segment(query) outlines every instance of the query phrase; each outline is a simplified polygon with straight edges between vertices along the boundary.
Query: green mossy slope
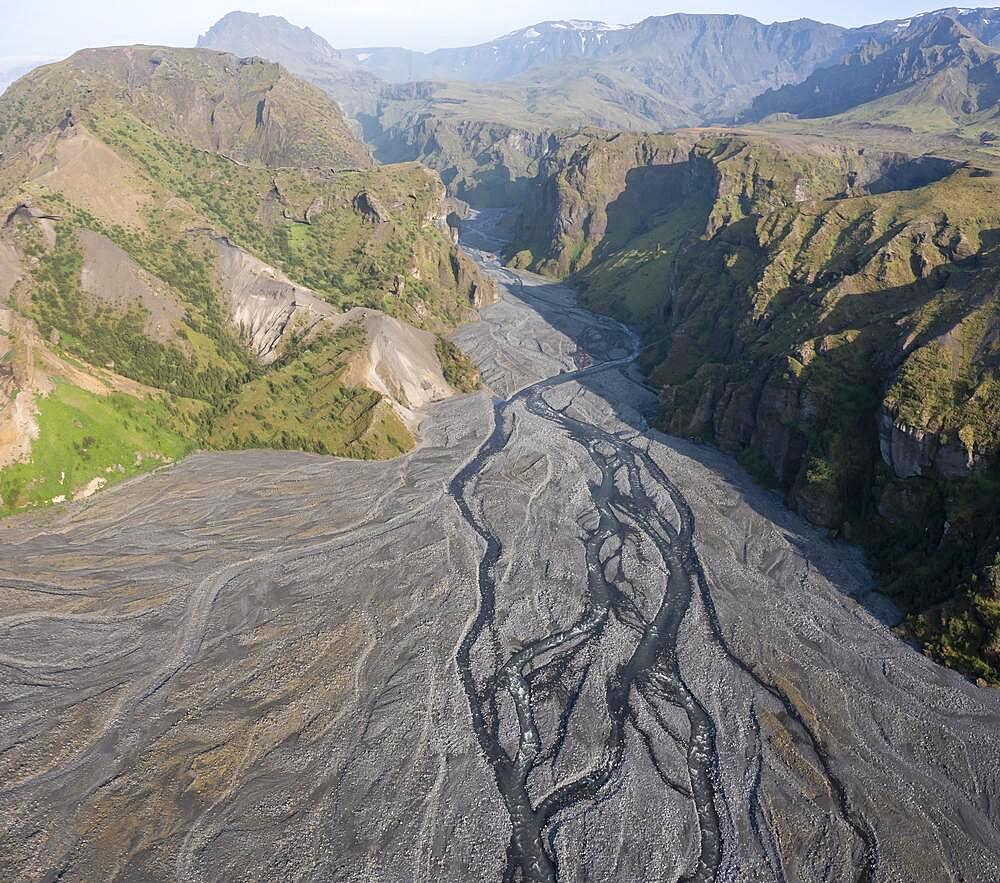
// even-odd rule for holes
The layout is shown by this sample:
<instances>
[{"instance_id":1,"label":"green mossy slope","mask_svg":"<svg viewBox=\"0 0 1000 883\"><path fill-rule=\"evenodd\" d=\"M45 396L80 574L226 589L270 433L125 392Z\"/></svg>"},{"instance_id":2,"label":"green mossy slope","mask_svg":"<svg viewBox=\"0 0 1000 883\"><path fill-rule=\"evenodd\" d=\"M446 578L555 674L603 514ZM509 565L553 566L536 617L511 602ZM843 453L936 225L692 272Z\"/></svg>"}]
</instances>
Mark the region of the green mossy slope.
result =
<instances>
[{"instance_id":1,"label":"green mossy slope","mask_svg":"<svg viewBox=\"0 0 1000 883\"><path fill-rule=\"evenodd\" d=\"M1000 544L996 504L1000 442L1000 298L1000 180L990 168L874 151L813 139L702 133L688 146L677 136L610 136L594 132L569 143L551 162L507 255L513 263L558 276L572 275L586 304L643 325L655 347L644 355L644 367L663 392L662 428L706 440L734 453L759 480L783 491L789 504L814 522L867 546L886 592L908 613L908 626L937 658L976 676L999 682L996 559Z\"/></svg>"}]
</instances>

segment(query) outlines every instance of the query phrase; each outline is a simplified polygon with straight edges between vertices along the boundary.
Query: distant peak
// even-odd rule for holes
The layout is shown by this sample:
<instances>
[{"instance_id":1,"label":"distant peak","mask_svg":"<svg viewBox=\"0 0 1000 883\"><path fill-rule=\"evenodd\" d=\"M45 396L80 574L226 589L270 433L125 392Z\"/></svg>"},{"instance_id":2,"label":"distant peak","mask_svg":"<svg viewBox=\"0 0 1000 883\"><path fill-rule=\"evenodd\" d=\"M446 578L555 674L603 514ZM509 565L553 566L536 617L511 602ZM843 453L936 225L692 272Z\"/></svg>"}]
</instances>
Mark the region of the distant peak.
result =
<instances>
[{"instance_id":1,"label":"distant peak","mask_svg":"<svg viewBox=\"0 0 1000 883\"><path fill-rule=\"evenodd\" d=\"M337 61L339 54L327 41L308 27L299 27L281 16L233 11L224 16L199 38L197 43L199 47L223 49L239 55L255 54L270 58L276 58L286 64L291 62L287 55L289 47L313 61L332 63Z\"/></svg>"},{"instance_id":2,"label":"distant peak","mask_svg":"<svg viewBox=\"0 0 1000 883\"><path fill-rule=\"evenodd\" d=\"M528 36L540 36L547 33L574 31L583 32L607 32L625 30L634 26L630 25L614 24L599 21L569 19L571 20L552 20L543 22L527 27L516 30L505 35L500 39L507 39Z\"/></svg>"}]
</instances>

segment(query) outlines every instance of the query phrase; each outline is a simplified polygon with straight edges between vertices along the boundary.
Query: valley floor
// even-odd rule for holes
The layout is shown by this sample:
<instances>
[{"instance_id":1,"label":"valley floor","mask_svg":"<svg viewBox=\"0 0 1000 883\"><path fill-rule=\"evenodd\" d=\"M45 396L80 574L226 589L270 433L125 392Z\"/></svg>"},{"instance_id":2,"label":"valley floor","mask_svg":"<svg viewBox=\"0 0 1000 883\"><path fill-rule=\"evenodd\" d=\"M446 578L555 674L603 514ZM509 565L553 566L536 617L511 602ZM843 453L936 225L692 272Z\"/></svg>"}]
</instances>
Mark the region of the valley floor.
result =
<instances>
[{"instance_id":1,"label":"valley floor","mask_svg":"<svg viewBox=\"0 0 1000 883\"><path fill-rule=\"evenodd\" d=\"M577 308L570 290L505 270L480 254L506 288L504 299L456 335L492 389L430 407L416 452L392 462L357 462L278 452L200 455L72 507L17 517L0 528L0 878L9 879L448 881L549 880L911 881L1000 879L1000 697L930 662L890 633L893 616L854 550L827 541L719 453L648 430L655 399L631 369L638 344L627 328Z\"/></svg>"}]
</instances>

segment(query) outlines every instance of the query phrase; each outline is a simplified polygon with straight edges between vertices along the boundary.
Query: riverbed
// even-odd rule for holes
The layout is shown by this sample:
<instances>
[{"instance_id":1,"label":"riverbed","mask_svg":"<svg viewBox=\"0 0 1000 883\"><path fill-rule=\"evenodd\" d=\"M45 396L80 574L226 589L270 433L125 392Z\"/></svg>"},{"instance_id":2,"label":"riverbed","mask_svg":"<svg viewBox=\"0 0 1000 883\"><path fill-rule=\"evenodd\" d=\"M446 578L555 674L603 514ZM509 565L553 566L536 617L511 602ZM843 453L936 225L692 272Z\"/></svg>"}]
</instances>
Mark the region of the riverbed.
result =
<instances>
[{"instance_id":1,"label":"riverbed","mask_svg":"<svg viewBox=\"0 0 1000 883\"><path fill-rule=\"evenodd\" d=\"M504 298L454 337L480 366L487 390L434 405L424 414L418 450L393 462L366 463L284 452L204 454L71 506L0 524L0 878L53 879L429 881L905 881L1000 880L1000 696L935 665L894 636L860 554L809 527L719 452L652 431L658 401L633 365L641 343L633 330L580 308L569 288L502 268L473 234L479 260L502 282Z\"/></svg>"}]
</instances>

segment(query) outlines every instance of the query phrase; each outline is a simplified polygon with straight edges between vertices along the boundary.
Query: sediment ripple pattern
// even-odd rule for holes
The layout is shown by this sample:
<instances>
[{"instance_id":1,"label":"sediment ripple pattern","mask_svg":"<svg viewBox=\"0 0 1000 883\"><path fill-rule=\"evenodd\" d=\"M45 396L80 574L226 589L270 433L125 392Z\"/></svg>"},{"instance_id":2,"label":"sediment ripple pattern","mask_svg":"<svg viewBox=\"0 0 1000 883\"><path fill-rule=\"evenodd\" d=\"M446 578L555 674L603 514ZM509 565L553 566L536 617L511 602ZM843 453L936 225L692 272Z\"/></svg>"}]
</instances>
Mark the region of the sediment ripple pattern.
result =
<instances>
[{"instance_id":1,"label":"sediment ripple pattern","mask_svg":"<svg viewBox=\"0 0 1000 883\"><path fill-rule=\"evenodd\" d=\"M360 463L274 451L201 456L73 506L0 524L0 880L168 880L505 881L988 881L1000 879L1000 700L925 659L893 635L860 557L809 528L719 453L651 431L657 400L634 371L636 339L626 328L581 309L568 289L500 268L485 252L479 256L508 289L504 299L456 337L479 364L491 391L437 404L426 413L418 451L391 463Z\"/></svg>"}]
</instances>

